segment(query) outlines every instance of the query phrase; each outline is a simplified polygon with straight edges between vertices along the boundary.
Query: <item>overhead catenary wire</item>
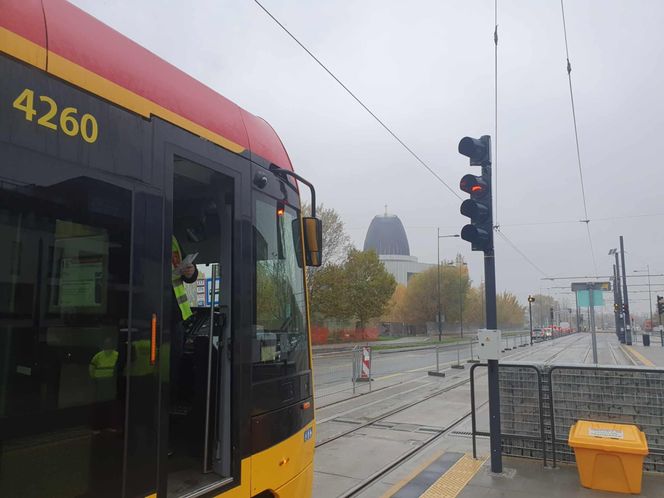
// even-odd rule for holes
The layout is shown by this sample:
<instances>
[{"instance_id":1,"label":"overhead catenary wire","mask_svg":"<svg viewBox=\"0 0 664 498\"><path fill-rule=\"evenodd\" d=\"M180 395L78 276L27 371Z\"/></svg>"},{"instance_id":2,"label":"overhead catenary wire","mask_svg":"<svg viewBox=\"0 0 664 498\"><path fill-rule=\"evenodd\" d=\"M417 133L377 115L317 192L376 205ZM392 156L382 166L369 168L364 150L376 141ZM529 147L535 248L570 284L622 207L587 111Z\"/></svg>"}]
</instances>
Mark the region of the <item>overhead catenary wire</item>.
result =
<instances>
[{"instance_id":1,"label":"overhead catenary wire","mask_svg":"<svg viewBox=\"0 0 664 498\"><path fill-rule=\"evenodd\" d=\"M494 186L494 197L495 201L494 210L494 225L496 228L500 227L498 215L498 170L497 166L498 162L498 0L494 0L494 85L494 154L492 168L493 168Z\"/></svg>"},{"instance_id":2,"label":"overhead catenary wire","mask_svg":"<svg viewBox=\"0 0 664 498\"><path fill-rule=\"evenodd\" d=\"M584 213L584 219L579 221L585 223L592 258L594 273L597 273L597 268L593 242L590 227L590 219L588 213L587 202L583 175L583 171L580 150L579 138L577 121L572 82L571 73L572 69L570 60L564 4L564 0L560 0L565 48L566 60L567 64L566 66L567 72L571 106L576 149L577 161L583 205Z\"/></svg>"},{"instance_id":3,"label":"overhead catenary wire","mask_svg":"<svg viewBox=\"0 0 664 498\"><path fill-rule=\"evenodd\" d=\"M532 267L538 272L546 278L548 274L545 272L537 265L520 249L500 230L496 230L493 232L497 234L516 252Z\"/></svg>"},{"instance_id":4,"label":"overhead catenary wire","mask_svg":"<svg viewBox=\"0 0 664 498\"><path fill-rule=\"evenodd\" d=\"M533 226L545 225L564 224L577 224L581 220L550 220L548 221L516 222L514 223L502 224L501 227L510 227ZM621 220L646 217L664 217L664 213L649 213L647 214L641 214L595 218L593 219L593 223Z\"/></svg>"},{"instance_id":5,"label":"overhead catenary wire","mask_svg":"<svg viewBox=\"0 0 664 498\"><path fill-rule=\"evenodd\" d=\"M291 38L330 76L382 127L412 156L416 159L416 161L428 171L458 199L462 200L461 196L454 190L450 186L443 178L439 175L409 146L372 110L345 84L311 51L293 34L258 0L254 0L257 5Z\"/></svg>"}]
</instances>

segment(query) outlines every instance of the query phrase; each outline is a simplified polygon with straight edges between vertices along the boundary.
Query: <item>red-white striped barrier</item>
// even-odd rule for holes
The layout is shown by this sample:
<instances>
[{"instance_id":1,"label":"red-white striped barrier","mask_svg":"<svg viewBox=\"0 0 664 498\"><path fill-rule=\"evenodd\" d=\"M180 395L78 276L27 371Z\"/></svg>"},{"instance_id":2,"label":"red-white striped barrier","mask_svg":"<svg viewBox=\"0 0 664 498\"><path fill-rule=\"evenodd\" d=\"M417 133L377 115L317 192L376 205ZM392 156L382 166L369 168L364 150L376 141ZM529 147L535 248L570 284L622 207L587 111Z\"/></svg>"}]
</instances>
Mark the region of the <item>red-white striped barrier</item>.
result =
<instances>
[{"instance_id":1,"label":"red-white striped barrier","mask_svg":"<svg viewBox=\"0 0 664 498\"><path fill-rule=\"evenodd\" d=\"M363 379L369 380L371 368L371 351L369 346L364 346L362 349L362 360L361 367L360 378Z\"/></svg>"}]
</instances>

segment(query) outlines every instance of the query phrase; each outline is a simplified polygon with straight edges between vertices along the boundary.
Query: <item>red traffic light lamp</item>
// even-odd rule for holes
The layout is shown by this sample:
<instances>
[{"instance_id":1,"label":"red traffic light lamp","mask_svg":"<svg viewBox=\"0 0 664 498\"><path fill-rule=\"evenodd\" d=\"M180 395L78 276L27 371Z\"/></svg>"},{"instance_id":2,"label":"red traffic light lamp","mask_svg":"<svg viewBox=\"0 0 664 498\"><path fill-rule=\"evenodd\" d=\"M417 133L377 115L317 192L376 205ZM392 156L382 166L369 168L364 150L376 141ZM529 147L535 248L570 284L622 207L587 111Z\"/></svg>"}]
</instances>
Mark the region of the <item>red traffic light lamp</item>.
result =
<instances>
[{"instance_id":1,"label":"red traffic light lamp","mask_svg":"<svg viewBox=\"0 0 664 498\"><path fill-rule=\"evenodd\" d=\"M490 192L489 187L486 182L482 176L477 176L470 174L465 174L460 181L460 189L465 192L471 194L472 197L482 197Z\"/></svg>"}]
</instances>

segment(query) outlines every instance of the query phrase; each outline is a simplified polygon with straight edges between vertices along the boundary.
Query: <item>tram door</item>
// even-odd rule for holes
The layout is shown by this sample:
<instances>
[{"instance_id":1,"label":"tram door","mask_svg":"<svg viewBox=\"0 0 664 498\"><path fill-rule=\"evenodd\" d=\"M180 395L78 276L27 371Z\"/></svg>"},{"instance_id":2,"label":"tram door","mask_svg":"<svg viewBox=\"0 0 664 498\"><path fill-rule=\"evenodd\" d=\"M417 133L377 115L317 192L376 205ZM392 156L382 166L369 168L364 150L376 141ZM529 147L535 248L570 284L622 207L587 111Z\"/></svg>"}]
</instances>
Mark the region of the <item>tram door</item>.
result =
<instances>
[{"instance_id":1,"label":"tram door","mask_svg":"<svg viewBox=\"0 0 664 498\"><path fill-rule=\"evenodd\" d=\"M162 361L168 362L168 411L167 484L168 496L194 496L221 486L230 479L230 362L232 263L234 188L233 177L176 155L173 162L173 187L171 257L171 288L164 308L170 316L164 316L165 329L170 336L170 341L162 346Z\"/></svg>"}]
</instances>

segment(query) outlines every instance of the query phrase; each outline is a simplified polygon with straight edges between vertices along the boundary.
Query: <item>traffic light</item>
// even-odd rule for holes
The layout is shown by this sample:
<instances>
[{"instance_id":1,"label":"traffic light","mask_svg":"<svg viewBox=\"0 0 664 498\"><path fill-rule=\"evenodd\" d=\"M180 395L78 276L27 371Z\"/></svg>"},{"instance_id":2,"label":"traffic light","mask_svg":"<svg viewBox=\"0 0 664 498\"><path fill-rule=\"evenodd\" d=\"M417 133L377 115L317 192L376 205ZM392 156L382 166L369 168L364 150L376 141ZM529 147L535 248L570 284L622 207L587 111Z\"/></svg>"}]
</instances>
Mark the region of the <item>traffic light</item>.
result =
<instances>
[{"instance_id":1,"label":"traffic light","mask_svg":"<svg viewBox=\"0 0 664 498\"><path fill-rule=\"evenodd\" d=\"M531 295L529 295L528 298L528 302L530 303L535 302L535 298Z\"/></svg>"},{"instance_id":2,"label":"traffic light","mask_svg":"<svg viewBox=\"0 0 664 498\"><path fill-rule=\"evenodd\" d=\"M664 297L658 295L657 298L657 304L658 314L660 315L664 314Z\"/></svg>"},{"instance_id":3,"label":"traffic light","mask_svg":"<svg viewBox=\"0 0 664 498\"><path fill-rule=\"evenodd\" d=\"M614 303L614 313L616 313L616 314L620 313L620 307L618 303Z\"/></svg>"},{"instance_id":4,"label":"traffic light","mask_svg":"<svg viewBox=\"0 0 664 498\"><path fill-rule=\"evenodd\" d=\"M460 208L461 214L470 218L470 224L465 225L461 232L461 238L471 243L472 250L489 252L493 250L493 233L491 181L491 141L490 136L483 136L479 139L465 137L459 142L458 151L470 159L470 166L482 166L482 173L479 177L472 174L465 174L460 182L460 190L470 194L470 198L463 201Z\"/></svg>"},{"instance_id":5,"label":"traffic light","mask_svg":"<svg viewBox=\"0 0 664 498\"><path fill-rule=\"evenodd\" d=\"M625 315L629 314L628 313L628 305L625 303L623 303L622 306L622 310Z\"/></svg>"}]
</instances>

